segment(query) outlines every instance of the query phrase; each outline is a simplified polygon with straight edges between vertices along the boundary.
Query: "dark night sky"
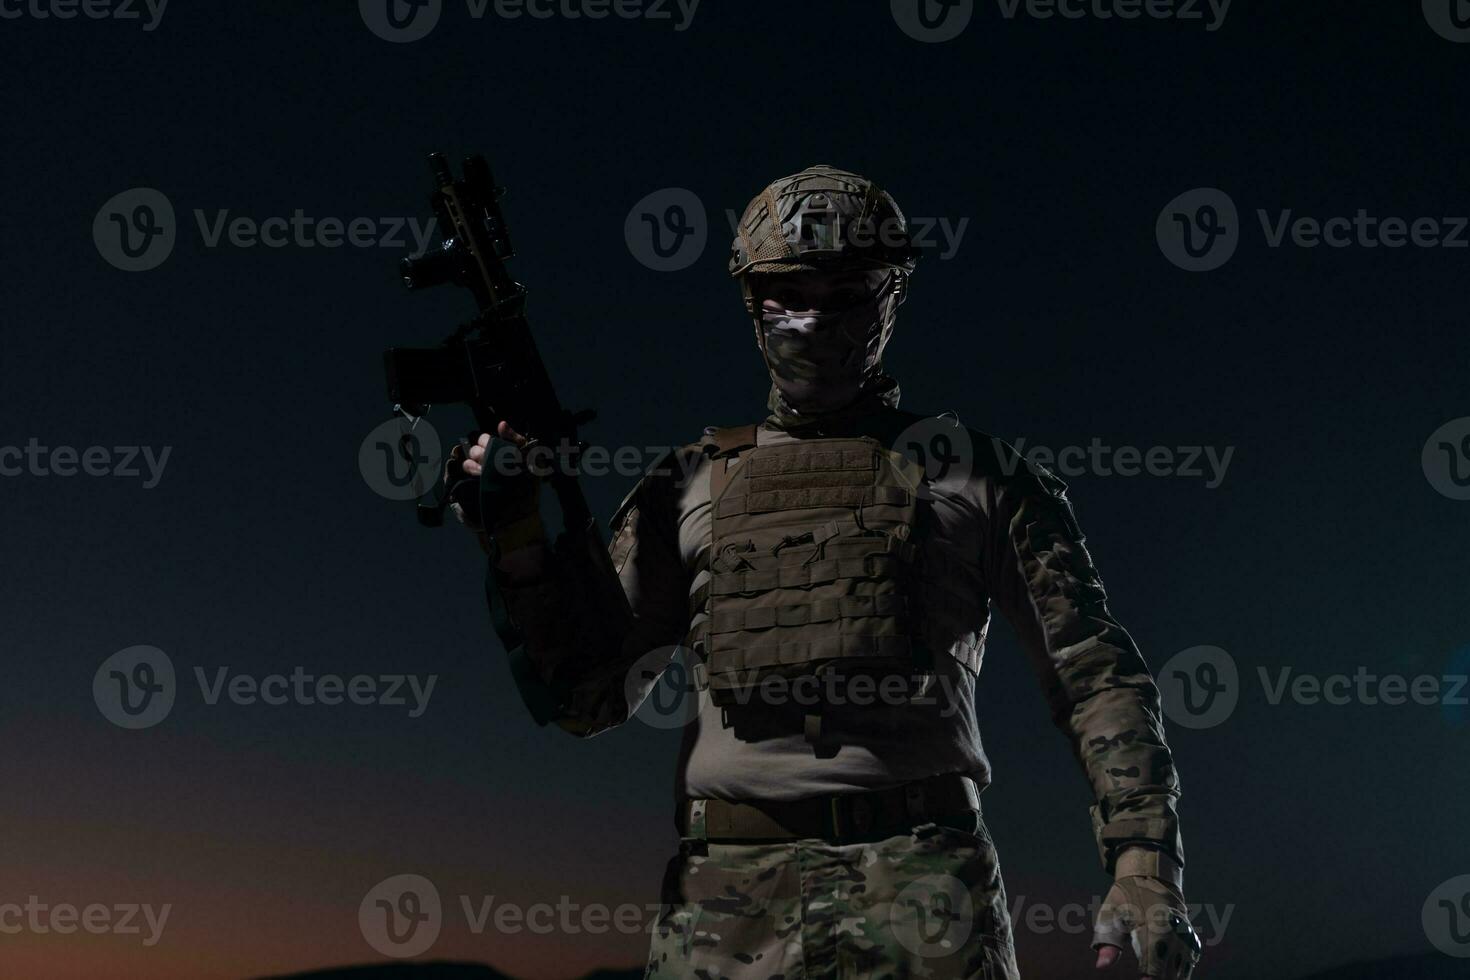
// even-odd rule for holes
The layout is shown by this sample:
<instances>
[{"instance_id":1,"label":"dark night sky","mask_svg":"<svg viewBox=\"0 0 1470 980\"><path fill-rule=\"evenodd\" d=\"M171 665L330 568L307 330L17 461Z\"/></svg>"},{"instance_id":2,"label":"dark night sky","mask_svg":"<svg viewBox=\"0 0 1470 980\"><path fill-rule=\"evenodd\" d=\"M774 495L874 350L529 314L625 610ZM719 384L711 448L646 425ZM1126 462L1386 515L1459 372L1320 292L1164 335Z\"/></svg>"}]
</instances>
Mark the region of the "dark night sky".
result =
<instances>
[{"instance_id":1,"label":"dark night sky","mask_svg":"<svg viewBox=\"0 0 1470 980\"><path fill-rule=\"evenodd\" d=\"M4 477L6 673L0 693L2 902L172 904L163 940L145 949L137 936L0 935L0 974L44 977L236 977L374 959L356 921L362 895L390 874L423 873L441 892L510 902L651 903L673 843L669 791L678 735L636 723L586 744L529 722L486 621L480 553L458 528L431 534L363 483L357 446L388 413L378 357L384 346L433 343L470 312L466 294L407 295L395 280L399 248L208 248L191 215L427 217L424 153L485 151L497 166L542 349L565 401L601 409L587 436L602 445L672 445L761 415L766 381L725 266L728 208L739 208L770 179L820 161L874 175L912 216L969 221L956 254L921 264L888 361L914 411L956 410L969 426L1038 445L1235 446L1226 480L1077 475L1071 495L1117 612L1155 669L1177 651L1207 643L1231 652L1245 682L1238 711L1217 728L1170 731L1182 778L1189 900L1233 911L1203 977L1284 978L1360 958L1429 950L1419 911L1437 884L1469 871L1466 708L1269 704L1256 672L1445 674L1466 644L1470 503L1437 493L1419 464L1429 434L1469 412L1465 289L1470 250L1268 247L1255 213L1453 217L1469 213L1463 97L1470 50L1431 31L1417 3L1236 3L1217 32L1197 22L1008 18L984 1L961 37L936 45L909 39L882 2L702 3L686 31L665 20L473 19L452 0L434 34L404 45L374 37L353 5L173 2L154 31L120 20L0 19L5 92L2 446L172 446L163 479ZM1088 791L1006 626L990 644L979 705L997 780L984 801L1014 903L1084 902L1106 888L1087 826ZM438 674L422 718L391 707L205 704L192 672ZM475 935L453 914L432 954L481 960L526 977L557 978L642 959L645 936ZM140 643L164 649L183 679L173 713L153 729L124 732L98 712L91 678L109 654ZM1213 185L1240 206L1243 242L1224 268L1189 274L1164 259L1154 220L1176 194ZM91 230L107 199L132 187L157 187L179 213L178 245L159 269L127 274L103 261ZM692 189L708 211L710 245L687 270L657 273L633 258L623 220L643 196L672 185ZM1023 969L1043 979L1090 976L1087 938L1016 927ZM587 483L604 518L633 481L615 476Z\"/></svg>"}]
</instances>

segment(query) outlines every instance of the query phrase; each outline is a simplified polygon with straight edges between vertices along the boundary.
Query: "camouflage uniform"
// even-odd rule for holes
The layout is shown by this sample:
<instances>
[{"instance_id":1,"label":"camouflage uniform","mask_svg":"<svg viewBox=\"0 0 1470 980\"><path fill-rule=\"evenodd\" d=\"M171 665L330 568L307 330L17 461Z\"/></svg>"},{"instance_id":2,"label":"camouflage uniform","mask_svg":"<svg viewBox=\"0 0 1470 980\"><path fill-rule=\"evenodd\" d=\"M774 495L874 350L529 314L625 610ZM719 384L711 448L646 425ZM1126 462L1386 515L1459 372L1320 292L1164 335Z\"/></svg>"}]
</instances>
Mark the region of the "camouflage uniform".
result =
<instances>
[{"instance_id":1,"label":"camouflage uniform","mask_svg":"<svg viewBox=\"0 0 1470 980\"><path fill-rule=\"evenodd\" d=\"M697 719L686 729L677 787L681 799L767 805L831 797L844 801L938 777L965 776L983 789L991 771L981 748L973 697L993 605L1014 625L1040 679L1054 718L1092 784L1092 823L1103 865L1119 877L1120 894L1154 896L1182 914L1179 784L1164 736L1157 689L1130 636L1114 619L1061 481L982 432L962 430L975 451L972 466L926 475L920 516L909 544L923 573L918 589L934 596L919 618L922 645L935 652L931 673L948 684L959 710L947 716L916 702L824 711L822 743L803 736L801 712L770 705L715 705L702 689ZM649 963L649 977L962 977L1018 977L998 862L976 807L964 814L935 817L854 840L803 834L788 840L738 842L703 833L697 818L684 828L680 852L670 864ZM489 592L516 679L535 717L585 737L619 725L636 709L675 649L710 630L710 584L721 569L711 547L716 467L737 466L711 429L705 438L667 455L630 494L614 518L609 552L616 581L605 573L607 557L570 554L543 541L535 509L514 505L492 530L500 556L535 554L536 561L492 564ZM885 270L862 360L861 395L840 410L804 415L785 398L784 360L747 274L755 268L793 272L843 252L844 242L819 232L784 248L770 239L811 225L792 216L851 204L869 216L900 215L890 199L856 176L821 166L774 184L746 209L731 266L738 271L773 385L770 418L749 433L756 449L835 437L869 439L888 447L923 417L897 410L898 385L881 370L881 357L913 258L901 248L879 253L871 266ZM1141 961L1167 980L1186 980L1199 946L1179 914L1148 930L1131 916L1109 915L1097 938L1120 946L1131 933Z\"/></svg>"},{"instance_id":2,"label":"camouflage uniform","mask_svg":"<svg viewBox=\"0 0 1470 980\"><path fill-rule=\"evenodd\" d=\"M994 847L982 824L972 832L931 824L915 827L911 833L871 843L834 844L818 839L760 845L717 844L686 839L666 872L661 916L656 924L647 975L650 980L739 977L797 980L921 977L1008 980L1018 977L1004 891Z\"/></svg>"}]
</instances>

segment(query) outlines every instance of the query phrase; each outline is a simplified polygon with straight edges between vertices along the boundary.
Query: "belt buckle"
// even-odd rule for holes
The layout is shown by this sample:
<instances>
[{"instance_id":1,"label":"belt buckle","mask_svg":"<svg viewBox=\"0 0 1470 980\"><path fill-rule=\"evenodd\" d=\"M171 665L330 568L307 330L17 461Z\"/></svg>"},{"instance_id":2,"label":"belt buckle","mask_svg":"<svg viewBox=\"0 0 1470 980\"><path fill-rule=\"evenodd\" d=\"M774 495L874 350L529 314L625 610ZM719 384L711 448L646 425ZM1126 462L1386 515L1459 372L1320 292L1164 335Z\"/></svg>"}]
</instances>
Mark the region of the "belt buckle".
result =
<instances>
[{"instance_id":1,"label":"belt buckle","mask_svg":"<svg viewBox=\"0 0 1470 980\"><path fill-rule=\"evenodd\" d=\"M869 832L873 826L873 804L865 795L855 794L834 796L830 798L828 808L833 837L840 838Z\"/></svg>"}]
</instances>

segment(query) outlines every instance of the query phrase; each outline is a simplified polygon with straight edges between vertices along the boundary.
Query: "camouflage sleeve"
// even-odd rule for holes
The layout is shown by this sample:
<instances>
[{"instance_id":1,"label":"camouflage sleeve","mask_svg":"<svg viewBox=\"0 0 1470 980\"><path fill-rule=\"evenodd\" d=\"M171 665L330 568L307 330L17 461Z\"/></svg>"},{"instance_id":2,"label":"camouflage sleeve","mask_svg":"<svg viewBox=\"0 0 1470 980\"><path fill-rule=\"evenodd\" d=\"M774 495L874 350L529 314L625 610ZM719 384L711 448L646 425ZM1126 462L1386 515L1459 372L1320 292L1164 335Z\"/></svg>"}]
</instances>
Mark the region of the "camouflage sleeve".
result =
<instances>
[{"instance_id":1,"label":"camouflage sleeve","mask_svg":"<svg viewBox=\"0 0 1470 980\"><path fill-rule=\"evenodd\" d=\"M1088 553L1062 481L1044 469L1025 465L991 490L987 574L995 604L1016 629L1042 681L1055 723L1067 736L1092 785L1096 805L1092 808L1093 826L1103 864L1110 874L1120 849L1135 843L1160 848L1183 863L1176 804L1181 790L1164 734L1157 686L1130 636L1108 611L1103 585Z\"/></svg>"},{"instance_id":2,"label":"camouflage sleeve","mask_svg":"<svg viewBox=\"0 0 1470 980\"><path fill-rule=\"evenodd\" d=\"M538 558L518 563L518 571L507 571L508 561L492 573L489 589L492 610L502 601L509 628L502 631L516 682L537 723L553 722L579 736L593 735L624 722L667 664L687 625L687 582L677 543L673 472L666 457L624 499L613 520L611 542L603 551L596 529L588 536L598 553L581 555L548 546L542 538L530 543Z\"/></svg>"}]
</instances>

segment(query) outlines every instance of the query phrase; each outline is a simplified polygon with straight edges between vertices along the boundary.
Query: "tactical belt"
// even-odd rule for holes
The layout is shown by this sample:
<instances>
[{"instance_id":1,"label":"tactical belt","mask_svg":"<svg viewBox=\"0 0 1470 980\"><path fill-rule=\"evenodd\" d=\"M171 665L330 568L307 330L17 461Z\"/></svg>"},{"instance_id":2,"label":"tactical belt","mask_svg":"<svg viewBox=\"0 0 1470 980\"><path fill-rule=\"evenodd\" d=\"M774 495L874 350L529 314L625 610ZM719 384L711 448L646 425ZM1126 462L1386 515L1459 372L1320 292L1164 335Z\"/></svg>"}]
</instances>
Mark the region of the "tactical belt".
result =
<instances>
[{"instance_id":1,"label":"tactical belt","mask_svg":"<svg viewBox=\"0 0 1470 980\"><path fill-rule=\"evenodd\" d=\"M875 839L904 832L923 823L938 823L972 832L979 828L980 796L973 778L957 774L948 774L910 783L887 790L816 797L790 802L733 802L710 799L687 799L677 808L676 823L681 837L720 842L767 842L817 838L835 842L852 839Z\"/></svg>"}]
</instances>

